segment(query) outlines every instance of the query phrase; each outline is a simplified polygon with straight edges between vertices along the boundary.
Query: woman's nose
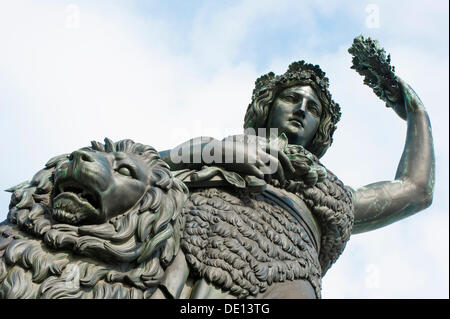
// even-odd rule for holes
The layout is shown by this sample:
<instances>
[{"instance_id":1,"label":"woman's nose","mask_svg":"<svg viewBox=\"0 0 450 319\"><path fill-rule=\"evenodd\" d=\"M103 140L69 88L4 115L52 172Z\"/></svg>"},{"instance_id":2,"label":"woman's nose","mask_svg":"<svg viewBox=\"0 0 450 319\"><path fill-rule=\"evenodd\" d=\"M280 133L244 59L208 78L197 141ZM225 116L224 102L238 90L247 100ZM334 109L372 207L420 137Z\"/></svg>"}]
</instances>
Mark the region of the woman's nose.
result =
<instances>
[{"instance_id":1,"label":"woman's nose","mask_svg":"<svg viewBox=\"0 0 450 319\"><path fill-rule=\"evenodd\" d=\"M302 114L303 116L306 113L307 99L302 99L299 103L298 102L294 108L294 112L297 113L297 112Z\"/></svg>"}]
</instances>

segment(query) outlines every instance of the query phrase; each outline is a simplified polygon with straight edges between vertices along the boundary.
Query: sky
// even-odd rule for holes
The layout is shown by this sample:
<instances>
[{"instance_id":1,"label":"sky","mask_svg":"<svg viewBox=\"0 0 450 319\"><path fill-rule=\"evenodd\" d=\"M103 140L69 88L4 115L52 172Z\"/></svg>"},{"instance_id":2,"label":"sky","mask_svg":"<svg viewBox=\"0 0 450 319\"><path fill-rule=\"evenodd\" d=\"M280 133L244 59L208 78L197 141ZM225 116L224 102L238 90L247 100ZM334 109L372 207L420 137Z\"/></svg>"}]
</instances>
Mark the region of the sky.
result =
<instances>
[{"instance_id":1,"label":"sky","mask_svg":"<svg viewBox=\"0 0 450 319\"><path fill-rule=\"evenodd\" d=\"M256 78L270 71L281 75L292 61L302 60L320 65L330 79L330 90L342 109L342 117L334 136L334 142L321 161L347 185L358 187L374 182L393 179L404 145L407 124L383 104L351 67L351 57L347 50L355 37L361 34L377 39L390 55L397 74L414 88L424 103L432 123L436 161L436 180L433 206L413 216L378 230L352 236L344 252L323 279L322 298L449 298L449 168L449 100L448 1L285 1L101 1L0 1L0 134L1 138L0 189L4 190L31 178L52 157L89 145L91 140L102 141L106 137L116 140L127 138L150 145L161 151L173 147L190 138L203 135L219 138L242 133L243 118ZM10 193L0 192L0 220L6 219Z\"/></svg>"}]
</instances>

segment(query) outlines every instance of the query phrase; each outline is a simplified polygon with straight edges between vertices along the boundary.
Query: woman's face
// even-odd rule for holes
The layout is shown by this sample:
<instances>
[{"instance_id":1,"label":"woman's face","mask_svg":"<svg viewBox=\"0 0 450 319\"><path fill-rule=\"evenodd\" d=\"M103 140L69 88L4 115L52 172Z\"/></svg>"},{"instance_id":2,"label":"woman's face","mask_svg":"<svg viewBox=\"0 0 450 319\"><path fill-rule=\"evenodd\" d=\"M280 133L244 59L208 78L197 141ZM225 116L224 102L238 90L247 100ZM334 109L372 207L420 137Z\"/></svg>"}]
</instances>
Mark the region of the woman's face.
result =
<instances>
[{"instance_id":1,"label":"woman's face","mask_svg":"<svg viewBox=\"0 0 450 319\"><path fill-rule=\"evenodd\" d=\"M269 128L277 128L279 136L282 132L287 136L289 144L294 144L306 147L311 142L314 137L319 125L322 112L322 106L319 99L313 89L309 86L302 86L298 85L287 88L280 92L274 101L269 116L267 126Z\"/></svg>"}]
</instances>

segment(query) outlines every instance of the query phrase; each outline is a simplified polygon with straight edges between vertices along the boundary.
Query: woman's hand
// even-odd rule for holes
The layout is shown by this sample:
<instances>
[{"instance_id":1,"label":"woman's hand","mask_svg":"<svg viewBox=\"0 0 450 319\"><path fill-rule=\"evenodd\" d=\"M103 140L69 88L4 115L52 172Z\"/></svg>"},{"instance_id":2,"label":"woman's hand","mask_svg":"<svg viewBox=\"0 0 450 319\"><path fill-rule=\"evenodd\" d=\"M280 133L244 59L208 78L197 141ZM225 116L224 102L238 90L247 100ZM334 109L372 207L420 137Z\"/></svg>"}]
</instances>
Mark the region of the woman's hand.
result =
<instances>
[{"instance_id":1,"label":"woman's hand","mask_svg":"<svg viewBox=\"0 0 450 319\"><path fill-rule=\"evenodd\" d=\"M284 183L286 178L292 176L295 170L286 154L277 145L264 143L255 136L241 135L231 136L221 141L210 137L203 137L195 138L181 144L172 150L163 151L159 153L162 159L167 162L172 170L191 169L200 169L205 165L217 166L227 170L239 173L245 176L252 176L270 182L272 178L278 179L280 183Z\"/></svg>"},{"instance_id":2,"label":"woman's hand","mask_svg":"<svg viewBox=\"0 0 450 319\"><path fill-rule=\"evenodd\" d=\"M391 106L398 116L404 120L406 120L409 113L414 112L418 110L425 110L423 103L415 92L405 81L398 77L397 77L400 88L402 93L402 97L401 101L391 101Z\"/></svg>"},{"instance_id":3,"label":"woman's hand","mask_svg":"<svg viewBox=\"0 0 450 319\"><path fill-rule=\"evenodd\" d=\"M222 158L221 163L214 162L214 165L233 171L263 179L269 183L274 177L279 180L283 185L287 177L293 176L295 170L286 154L273 144L268 144L261 147L254 144L230 139L215 142L221 144ZM230 160L232 153L232 163Z\"/></svg>"}]
</instances>

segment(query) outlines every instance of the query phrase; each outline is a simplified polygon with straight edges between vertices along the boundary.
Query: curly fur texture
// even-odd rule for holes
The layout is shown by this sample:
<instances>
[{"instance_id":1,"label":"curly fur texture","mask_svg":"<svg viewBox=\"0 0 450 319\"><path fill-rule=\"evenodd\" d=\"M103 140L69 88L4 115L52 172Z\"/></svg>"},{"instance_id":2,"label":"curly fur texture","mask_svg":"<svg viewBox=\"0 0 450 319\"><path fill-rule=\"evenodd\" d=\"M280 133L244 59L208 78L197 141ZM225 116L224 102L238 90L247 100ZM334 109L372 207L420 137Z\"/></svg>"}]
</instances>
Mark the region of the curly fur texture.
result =
<instances>
[{"instance_id":1,"label":"curly fur texture","mask_svg":"<svg viewBox=\"0 0 450 319\"><path fill-rule=\"evenodd\" d=\"M260 195L251 195L244 191L225 191L212 188L197 191L191 195L185 206L184 213L186 221L182 244L187 260L197 275L241 298L263 292L273 283L289 280L304 279L308 280L314 288L319 298L321 273L316 251L309 237L303 227L295 221L290 214L275 203Z\"/></svg>"},{"instance_id":2,"label":"curly fur texture","mask_svg":"<svg viewBox=\"0 0 450 319\"><path fill-rule=\"evenodd\" d=\"M29 187L18 190L13 194L7 220L0 225L0 298L145 298L150 297L164 274L164 269L178 252L180 240L181 217L180 212L188 192L184 184L173 178L167 164L160 159L157 152L151 147L125 140L114 143L107 139L105 145L94 141L90 150L105 152L125 152L137 154L143 158L153 174L151 186L142 200L129 211L115 217L103 224L76 226L58 223L50 217L48 204L52 186L52 174L66 158L60 158L35 176Z\"/></svg>"},{"instance_id":3,"label":"curly fur texture","mask_svg":"<svg viewBox=\"0 0 450 319\"><path fill-rule=\"evenodd\" d=\"M297 180L291 180L282 187L295 194L304 201L319 223L321 227L321 249L319 257L323 276L342 253L351 234L354 221L354 211L352 197L351 193L337 177L320 163L319 159L304 148L297 145L288 145L285 149L291 161L299 172L299 165L294 162L300 163L304 167L302 176ZM276 180L274 184L281 187Z\"/></svg>"},{"instance_id":4,"label":"curly fur texture","mask_svg":"<svg viewBox=\"0 0 450 319\"><path fill-rule=\"evenodd\" d=\"M342 253L351 234L354 220L353 205L350 193L336 176L327 169L327 177L323 182L319 182L312 187L302 188L297 189L296 193L305 203L311 211L321 226L321 250L319 256L323 276ZM289 189L292 185L287 185L285 189Z\"/></svg>"},{"instance_id":5,"label":"curly fur texture","mask_svg":"<svg viewBox=\"0 0 450 319\"><path fill-rule=\"evenodd\" d=\"M300 279L308 281L320 298L321 278L342 252L350 235L353 221L353 208L350 194L336 177L322 166L317 158L302 148L287 146L285 150L299 172L299 180L291 180L284 185L277 185L277 180L273 181L274 186L282 187L301 198L321 225L321 247L319 253L305 229L292 215L270 199L262 195L232 188L220 189L196 189L186 200L187 188L175 178L153 149L127 140L116 143L107 140L105 144L93 143L92 149L102 152L124 151L136 153L146 157L150 169L155 172L152 186L142 201L132 209L100 225L76 226L58 223L50 218L49 207L53 172L68 158L64 156L50 160L45 169L37 173L31 183L16 190L12 197L8 219L0 225L0 298L150 298L157 287L166 268L178 251L180 243L191 271L191 276L203 278L235 296L242 298L255 296L266 291L271 284Z\"/></svg>"},{"instance_id":6,"label":"curly fur texture","mask_svg":"<svg viewBox=\"0 0 450 319\"><path fill-rule=\"evenodd\" d=\"M319 299L321 295L321 279L343 251L351 234L354 216L351 194L337 177L323 166L316 157L300 146L287 146L288 156L305 167L299 180L289 180L284 186L273 180L274 186L284 188L299 197L304 202L318 222L321 230L320 251L317 251L303 226L293 218L290 214L275 203L261 195L250 194L245 191L238 191L211 189L198 190L189 197L184 210L186 221L182 247L187 259L197 276L204 278L240 298L256 295L263 292L273 283L301 279L309 281Z\"/></svg>"}]
</instances>

